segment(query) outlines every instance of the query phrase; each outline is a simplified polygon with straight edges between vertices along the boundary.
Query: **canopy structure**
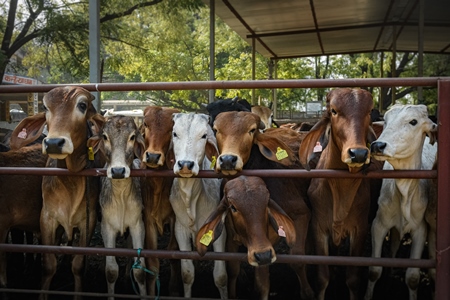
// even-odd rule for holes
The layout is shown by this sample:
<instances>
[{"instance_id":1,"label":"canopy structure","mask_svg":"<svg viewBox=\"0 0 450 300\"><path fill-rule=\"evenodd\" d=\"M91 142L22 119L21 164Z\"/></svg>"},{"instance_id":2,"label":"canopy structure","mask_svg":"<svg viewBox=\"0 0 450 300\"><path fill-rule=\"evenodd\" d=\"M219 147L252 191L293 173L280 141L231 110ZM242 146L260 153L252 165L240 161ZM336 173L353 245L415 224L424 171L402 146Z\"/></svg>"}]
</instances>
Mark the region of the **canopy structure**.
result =
<instances>
[{"instance_id":1,"label":"canopy structure","mask_svg":"<svg viewBox=\"0 0 450 300\"><path fill-rule=\"evenodd\" d=\"M215 14L220 18L250 44L255 38L255 50L265 57L275 59L384 51L419 51L419 25L423 23L423 53L433 53L450 54L450 1L445 0L310 0L216 0L215 4ZM203 0L205 4L210 5L210 0ZM424 22L420 22L422 12Z\"/></svg>"}]
</instances>

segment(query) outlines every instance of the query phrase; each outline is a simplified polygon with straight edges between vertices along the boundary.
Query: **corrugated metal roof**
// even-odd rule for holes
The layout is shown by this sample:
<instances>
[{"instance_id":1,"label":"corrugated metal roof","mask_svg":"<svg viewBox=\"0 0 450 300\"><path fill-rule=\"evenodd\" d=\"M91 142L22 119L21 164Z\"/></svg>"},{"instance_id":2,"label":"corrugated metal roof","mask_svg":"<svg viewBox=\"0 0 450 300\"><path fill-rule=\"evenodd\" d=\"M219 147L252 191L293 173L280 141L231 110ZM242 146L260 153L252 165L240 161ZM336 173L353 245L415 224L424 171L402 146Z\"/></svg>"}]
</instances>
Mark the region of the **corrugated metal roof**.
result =
<instances>
[{"instance_id":1,"label":"corrugated metal roof","mask_svg":"<svg viewBox=\"0 0 450 300\"><path fill-rule=\"evenodd\" d=\"M417 52L419 43L419 0L260 0L216 0L215 5L215 13L219 17L251 45L252 37L256 38L256 51L268 58L286 58L310 56L343 54L393 50L393 34L397 35L396 44L396 50L400 52L411 51ZM442 53L450 54L450 0L424 0L424 53ZM210 0L202 0L209 6Z\"/></svg>"}]
</instances>

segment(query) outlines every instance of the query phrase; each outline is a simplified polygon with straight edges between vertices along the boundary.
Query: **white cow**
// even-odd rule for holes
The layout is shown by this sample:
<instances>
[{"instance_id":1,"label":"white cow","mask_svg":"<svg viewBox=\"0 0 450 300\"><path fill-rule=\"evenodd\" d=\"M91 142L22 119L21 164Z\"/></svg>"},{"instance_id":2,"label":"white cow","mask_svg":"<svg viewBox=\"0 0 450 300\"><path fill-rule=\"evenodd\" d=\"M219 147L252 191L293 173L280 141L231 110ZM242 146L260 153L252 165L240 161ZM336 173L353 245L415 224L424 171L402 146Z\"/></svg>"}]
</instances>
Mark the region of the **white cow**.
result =
<instances>
[{"instance_id":1,"label":"white cow","mask_svg":"<svg viewBox=\"0 0 450 300\"><path fill-rule=\"evenodd\" d=\"M205 222L206 218L217 208L220 200L220 179L190 178L198 174L199 170L206 170L211 169L211 161L213 156L218 157L218 151L214 134L208 122L208 116L204 114L196 114L174 113L173 118L174 124L172 138L172 143L174 158L174 173L183 178L175 178L171 189L170 202L176 215L175 230L175 235L181 251L192 251L192 244L195 240L198 231ZM224 261L214 261L214 280L222 299L228 298L226 265ZM195 275L193 260L181 259L182 278L184 286L184 296L190 299ZM226 235L224 231L213 244L214 251L219 252L225 251Z\"/></svg>"},{"instance_id":2,"label":"white cow","mask_svg":"<svg viewBox=\"0 0 450 300\"><path fill-rule=\"evenodd\" d=\"M372 155L379 160L385 161L384 170L399 170L418 169L431 170L437 154L437 144L435 144L437 125L428 118L427 109L425 105L395 105L385 113L385 123L383 131L379 138L371 144ZM411 234L412 241L410 258L420 260L427 236L427 227L424 217L428 202L430 185L431 181L427 179L391 179L385 178L383 181L378 202L379 206L376 217L372 224L372 257L380 257L383 242L389 230L394 231L393 236L397 237L394 241L394 256L400 242L400 237L407 233ZM420 280L419 268L408 268L406 274L406 282L409 287L409 299L417 299L417 290ZM372 266L369 270L369 281L365 296L365 300L372 299L374 287L382 272L382 267Z\"/></svg>"},{"instance_id":3,"label":"white cow","mask_svg":"<svg viewBox=\"0 0 450 300\"><path fill-rule=\"evenodd\" d=\"M100 203L102 212L101 231L105 247L114 249L116 245L116 237L118 233L122 235L129 229L134 249L143 249L145 230L142 215L143 208L140 184L140 179L136 177L130 177L130 168L138 169L141 162L133 157L141 157L145 147L144 140L137 127L132 117L118 115L108 118L100 135L90 138L88 143L95 151L100 150L106 161L107 177L102 177L101 184ZM105 272L109 294L114 294L115 283L119 274L119 269L115 256L106 256L106 263ZM133 268L133 274L139 287L140 295L146 296L145 275L143 268ZM145 267L144 257L139 257L141 266Z\"/></svg>"}]
</instances>

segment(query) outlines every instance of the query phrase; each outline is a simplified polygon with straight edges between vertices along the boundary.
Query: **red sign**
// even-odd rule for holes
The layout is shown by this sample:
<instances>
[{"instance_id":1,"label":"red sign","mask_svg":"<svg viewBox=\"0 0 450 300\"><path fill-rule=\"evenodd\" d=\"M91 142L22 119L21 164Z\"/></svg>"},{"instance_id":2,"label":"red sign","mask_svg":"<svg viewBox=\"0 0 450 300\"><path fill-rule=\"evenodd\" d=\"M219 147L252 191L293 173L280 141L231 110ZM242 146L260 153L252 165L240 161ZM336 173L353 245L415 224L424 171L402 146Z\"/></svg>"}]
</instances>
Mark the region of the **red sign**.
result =
<instances>
[{"instance_id":1,"label":"red sign","mask_svg":"<svg viewBox=\"0 0 450 300\"><path fill-rule=\"evenodd\" d=\"M32 85L37 83L36 80L35 80L31 78L13 75L11 75L5 74L3 77L3 82L6 83L22 85Z\"/></svg>"}]
</instances>

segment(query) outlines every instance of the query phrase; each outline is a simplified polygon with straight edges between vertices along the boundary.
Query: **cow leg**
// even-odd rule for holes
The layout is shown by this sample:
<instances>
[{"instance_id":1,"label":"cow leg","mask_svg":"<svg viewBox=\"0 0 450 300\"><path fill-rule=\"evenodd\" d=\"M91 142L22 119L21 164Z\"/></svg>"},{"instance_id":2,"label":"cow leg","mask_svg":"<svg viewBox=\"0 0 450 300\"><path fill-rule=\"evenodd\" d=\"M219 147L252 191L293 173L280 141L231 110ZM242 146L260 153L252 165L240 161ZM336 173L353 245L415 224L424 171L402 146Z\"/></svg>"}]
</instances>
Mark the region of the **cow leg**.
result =
<instances>
[{"instance_id":1,"label":"cow leg","mask_svg":"<svg viewBox=\"0 0 450 300\"><path fill-rule=\"evenodd\" d=\"M132 240L133 245L133 249L142 249L144 244L144 231L145 233L144 224L142 218L138 218L137 222L134 226L130 226L130 233ZM142 296L146 296L145 273L144 269L138 268L140 269L133 268L133 275L135 279L138 284L141 297ZM143 257L139 258L141 266L145 268L145 262Z\"/></svg>"},{"instance_id":2,"label":"cow leg","mask_svg":"<svg viewBox=\"0 0 450 300\"><path fill-rule=\"evenodd\" d=\"M228 299L228 288L227 290L228 279L226 269L226 265L225 261L221 260L214 260L214 269L213 273L215 284L219 291L221 299ZM225 250L226 236L226 232L227 231L223 230L220 236L213 244L214 252L224 252Z\"/></svg>"},{"instance_id":3,"label":"cow leg","mask_svg":"<svg viewBox=\"0 0 450 300\"><path fill-rule=\"evenodd\" d=\"M380 210L383 209L391 209L387 206L380 206L375 218L373 221L371 229L372 245L372 257L377 258L381 257L382 245L388 231L393 225L389 221L384 219ZM368 300L372 299L375 285L377 281L380 277L382 273L382 266L369 266L369 278L367 287L364 299Z\"/></svg>"},{"instance_id":4,"label":"cow leg","mask_svg":"<svg viewBox=\"0 0 450 300\"><path fill-rule=\"evenodd\" d=\"M1 251L0 252L0 287L4 288L7 287L7 264L6 253ZM1 243L5 243L7 238L8 233L8 229L4 229L0 234L0 241ZM6 226L2 226L3 228Z\"/></svg>"},{"instance_id":5,"label":"cow leg","mask_svg":"<svg viewBox=\"0 0 450 300\"><path fill-rule=\"evenodd\" d=\"M145 249L156 250L158 245L158 231L155 223L150 216L150 212L145 212L144 217L146 226L145 233ZM146 274L146 279L147 291L148 295L152 296L156 296L156 276L151 274ZM147 256L145 260L147 268L153 272L159 272L160 262L158 258L151 256Z\"/></svg>"},{"instance_id":6,"label":"cow leg","mask_svg":"<svg viewBox=\"0 0 450 300\"><path fill-rule=\"evenodd\" d=\"M55 235L59 224L55 219L50 217L46 211L42 210L40 219L40 223L42 242L43 245L55 245L56 240ZM56 272L57 266L57 259L55 254L49 253L42 253L42 282L41 289L45 291L49 290L52 279ZM39 299L44 300L48 300L48 294L41 294Z\"/></svg>"},{"instance_id":7,"label":"cow leg","mask_svg":"<svg viewBox=\"0 0 450 300\"><path fill-rule=\"evenodd\" d=\"M419 259L421 258L426 239L426 225L423 220L415 230L411 232L411 240L412 238L410 258L413 259ZM420 282L420 268L408 268L406 271L405 280L407 285L409 289L409 300L417 300L417 290L419 286Z\"/></svg>"},{"instance_id":8,"label":"cow leg","mask_svg":"<svg viewBox=\"0 0 450 300\"><path fill-rule=\"evenodd\" d=\"M184 293L184 298L190 298L192 293L192 287L195 277L195 268L192 260L185 259L181 259L181 274L183 283ZM192 251L190 230L184 227L176 221L175 224L175 233L178 244L181 251Z\"/></svg>"},{"instance_id":9,"label":"cow leg","mask_svg":"<svg viewBox=\"0 0 450 300\"><path fill-rule=\"evenodd\" d=\"M108 294L114 294L115 290L115 284L117 280L119 273L119 268L115 256L106 256L105 273L107 285ZM102 236L104 243L105 248L116 248L116 236L117 234L114 228L110 225L108 223L105 219L105 217L103 217L101 225L101 230ZM109 300L113 300L115 297L109 297Z\"/></svg>"},{"instance_id":10,"label":"cow leg","mask_svg":"<svg viewBox=\"0 0 450 300\"><path fill-rule=\"evenodd\" d=\"M229 298L232 299L237 299L236 289L237 281L238 276L240 271L240 261L235 260L231 260L226 262L227 266L228 284L228 288ZM234 242L232 237L231 234L227 234L227 250L228 252L237 253L238 251L239 246Z\"/></svg>"},{"instance_id":11,"label":"cow leg","mask_svg":"<svg viewBox=\"0 0 450 300\"><path fill-rule=\"evenodd\" d=\"M294 246L290 249L290 253L294 255L305 255L306 241L308 228L310 217L309 215L300 216L300 217L294 221L295 228L302 228L303 232L296 231L296 242ZM307 277L306 266L305 264L291 264L291 266L294 270L300 283L300 287L301 299L307 300L316 298L314 292L310 285Z\"/></svg>"},{"instance_id":12,"label":"cow leg","mask_svg":"<svg viewBox=\"0 0 450 300\"><path fill-rule=\"evenodd\" d=\"M356 231L350 238L350 251L349 255L357 257L363 256L364 252L364 247L368 231L368 225L364 226L361 223L360 226ZM359 299L358 293L359 291L361 279L361 267L357 266L348 266L346 269L346 283L349 289L350 295L350 300L355 300Z\"/></svg>"},{"instance_id":13,"label":"cow leg","mask_svg":"<svg viewBox=\"0 0 450 300\"><path fill-rule=\"evenodd\" d=\"M254 280L255 289L259 294L259 298L258 299L264 300L268 300L269 298L270 286L269 269L269 265L262 265L264 266L255 267L255 282Z\"/></svg>"},{"instance_id":14,"label":"cow leg","mask_svg":"<svg viewBox=\"0 0 450 300\"><path fill-rule=\"evenodd\" d=\"M329 234L321 231L319 224L319 220L315 220L313 213L313 218L311 223L315 238L316 251L316 255L320 255L327 256L329 255ZM329 281L330 272L329 270L329 266L325 265L317 265L317 274L318 278L317 283L317 300L325 300L325 294Z\"/></svg>"},{"instance_id":15,"label":"cow leg","mask_svg":"<svg viewBox=\"0 0 450 300\"><path fill-rule=\"evenodd\" d=\"M428 236L427 234L428 244L428 249L429 259L436 260L436 227L432 228L431 225L428 230ZM432 281L433 286L434 285L436 280L436 270L435 268L431 268L427 271ZM435 299L434 289L432 289L432 299Z\"/></svg>"},{"instance_id":16,"label":"cow leg","mask_svg":"<svg viewBox=\"0 0 450 300\"><path fill-rule=\"evenodd\" d=\"M169 289L169 296L180 296L181 276L180 278L181 270L181 265L180 260L176 259L169 259L170 266L170 270ZM175 218L170 218L170 235L169 242L167 248L168 250L175 251L180 250L175 236L175 231L174 227L175 222Z\"/></svg>"}]
</instances>

